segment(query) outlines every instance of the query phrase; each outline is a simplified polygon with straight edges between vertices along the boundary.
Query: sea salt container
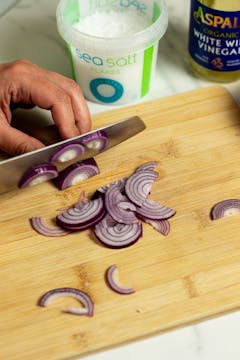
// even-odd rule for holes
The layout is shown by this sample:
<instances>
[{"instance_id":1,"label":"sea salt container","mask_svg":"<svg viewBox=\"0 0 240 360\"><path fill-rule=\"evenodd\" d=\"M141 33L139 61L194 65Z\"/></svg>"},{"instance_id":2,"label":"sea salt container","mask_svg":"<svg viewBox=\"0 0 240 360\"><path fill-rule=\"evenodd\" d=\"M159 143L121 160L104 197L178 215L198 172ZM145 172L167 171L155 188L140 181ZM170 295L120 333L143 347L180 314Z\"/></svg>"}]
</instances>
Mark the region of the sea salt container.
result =
<instances>
[{"instance_id":1,"label":"sea salt container","mask_svg":"<svg viewBox=\"0 0 240 360\"><path fill-rule=\"evenodd\" d=\"M121 105L139 100L149 92L156 67L159 41L167 30L168 18L167 8L164 0L146 0L142 1L134 0L88 0L60 0L56 13L58 29L60 34L67 44L72 65L73 77L81 87L86 99L99 103L113 105Z\"/></svg>"}]
</instances>

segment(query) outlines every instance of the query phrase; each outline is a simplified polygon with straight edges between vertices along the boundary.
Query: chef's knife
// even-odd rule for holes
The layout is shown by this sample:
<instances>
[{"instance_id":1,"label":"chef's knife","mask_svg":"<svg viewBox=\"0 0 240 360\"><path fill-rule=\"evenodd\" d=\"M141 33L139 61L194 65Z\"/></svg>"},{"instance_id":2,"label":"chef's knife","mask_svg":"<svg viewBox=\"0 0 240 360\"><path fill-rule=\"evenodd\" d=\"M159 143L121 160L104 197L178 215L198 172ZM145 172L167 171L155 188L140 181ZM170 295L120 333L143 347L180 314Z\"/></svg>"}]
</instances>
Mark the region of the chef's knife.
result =
<instances>
[{"instance_id":1,"label":"chef's knife","mask_svg":"<svg viewBox=\"0 0 240 360\"><path fill-rule=\"evenodd\" d=\"M50 157L56 152L58 148L73 142L77 141L81 142L85 137L98 131L103 131L107 137L108 143L106 150L124 141L145 129L145 125L141 118L134 116L100 128L70 139L59 142L31 152L4 160L0 162L0 193L2 193L18 188L18 184L24 173L32 166L48 162ZM86 159L95 156L99 153L99 150L95 149L86 148L85 154L70 161L54 163L59 172L74 162Z\"/></svg>"}]
</instances>

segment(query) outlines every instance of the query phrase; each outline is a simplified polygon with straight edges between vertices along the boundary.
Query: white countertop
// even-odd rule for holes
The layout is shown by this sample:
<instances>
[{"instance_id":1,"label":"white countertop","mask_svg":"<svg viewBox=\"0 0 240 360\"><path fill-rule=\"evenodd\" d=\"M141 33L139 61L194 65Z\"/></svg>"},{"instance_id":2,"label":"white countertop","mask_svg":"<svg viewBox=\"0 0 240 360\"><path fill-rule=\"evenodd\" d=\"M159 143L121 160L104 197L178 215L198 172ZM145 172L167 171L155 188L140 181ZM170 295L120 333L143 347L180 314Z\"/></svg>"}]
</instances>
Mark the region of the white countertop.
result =
<instances>
[{"instance_id":1,"label":"white countertop","mask_svg":"<svg viewBox=\"0 0 240 360\"><path fill-rule=\"evenodd\" d=\"M186 360L240 360L240 352L239 338L240 330L240 312L235 312L230 314L160 335L85 357L86 360L115 360L135 358L141 360L145 359L158 360L170 360L178 358ZM22 0L17 2L13 0L14 7L0 18L0 61L4 62L24 57L43 67L59 72L67 76L71 76L70 66L68 56L63 42L57 33L55 15L56 6L59 0ZM189 0L166 0L169 11L169 25L167 33L160 43L156 77L150 93L145 97L143 101L167 96L202 87L212 85L210 83L197 79L189 69L187 57L187 36L189 12ZM226 86L240 105L240 81ZM108 106L100 105L88 102L91 114L98 113L112 108ZM4 7L0 2L0 14L3 7L4 11L8 8L4 0ZM45 110L44 115L49 121L50 115Z\"/></svg>"}]
</instances>

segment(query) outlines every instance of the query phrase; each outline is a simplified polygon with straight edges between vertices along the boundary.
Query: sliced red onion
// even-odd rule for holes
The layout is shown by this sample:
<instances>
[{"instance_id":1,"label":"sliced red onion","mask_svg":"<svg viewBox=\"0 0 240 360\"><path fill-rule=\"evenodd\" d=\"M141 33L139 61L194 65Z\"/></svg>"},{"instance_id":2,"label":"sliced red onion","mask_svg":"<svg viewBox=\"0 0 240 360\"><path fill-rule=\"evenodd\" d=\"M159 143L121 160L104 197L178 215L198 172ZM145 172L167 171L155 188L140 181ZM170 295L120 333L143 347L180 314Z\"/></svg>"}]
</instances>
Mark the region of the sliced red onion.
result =
<instances>
[{"instance_id":1,"label":"sliced red onion","mask_svg":"<svg viewBox=\"0 0 240 360\"><path fill-rule=\"evenodd\" d=\"M142 223L122 224L115 222L112 223L112 226L106 226L106 221L103 217L103 220L97 223L94 228L94 231L97 238L101 243L110 248L124 248L133 245L142 235ZM107 215L107 216L109 220L109 215Z\"/></svg>"},{"instance_id":2,"label":"sliced red onion","mask_svg":"<svg viewBox=\"0 0 240 360\"><path fill-rule=\"evenodd\" d=\"M99 130L89 134L86 134L81 140L82 144L88 148L91 149L101 152L107 148L109 143L109 142L108 138L106 134L103 130Z\"/></svg>"},{"instance_id":3,"label":"sliced red onion","mask_svg":"<svg viewBox=\"0 0 240 360\"><path fill-rule=\"evenodd\" d=\"M114 264L107 269L105 277L106 277L106 281L109 286L111 289L119 294L127 295L130 294L134 293L135 291L132 286L124 285L120 284L118 280L118 267Z\"/></svg>"},{"instance_id":4,"label":"sliced red onion","mask_svg":"<svg viewBox=\"0 0 240 360\"><path fill-rule=\"evenodd\" d=\"M100 173L100 171L97 164L93 158L77 162L69 166L65 169L59 173L58 177L54 179L54 182L57 187L61 190L65 189L74 185L76 185L83 181L96 175Z\"/></svg>"},{"instance_id":5,"label":"sliced red onion","mask_svg":"<svg viewBox=\"0 0 240 360\"><path fill-rule=\"evenodd\" d=\"M124 192L126 182L127 178L124 178L117 180L101 187L97 189L94 193L91 199L96 198L100 196L103 196L109 188L110 187L113 185L116 185L122 193L123 192Z\"/></svg>"},{"instance_id":6,"label":"sliced red onion","mask_svg":"<svg viewBox=\"0 0 240 360\"><path fill-rule=\"evenodd\" d=\"M80 206L79 203L75 206L66 210L61 214L56 217L56 221L58 225L66 229L74 231L83 230L92 226L101 220L104 216L106 212L105 206L102 198L98 198L93 200L88 201Z\"/></svg>"},{"instance_id":7,"label":"sliced red onion","mask_svg":"<svg viewBox=\"0 0 240 360\"><path fill-rule=\"evenodd\" d=\"M76 158L84 155L85 153L85 147L80 142L74 141L73 142L65 144L62 145L58 147L50 157L49 160L49 162L64 162L69 161Z\"/></svg>"},{"instance_id":8,"label":"sliced red onion","mask_svg":"<svg viewBox=\"0 0 240 360\"><path fill-rule=\"evenodd\" d=\"M141 207L137 207L136 212L136 214L153 220L158 220L167 219L175 215L176 211L163 205L159 204L154 201L150 199L146 199L143 203Z\"/></svg>"},{"instance_id":9,"label":"sliced red onion","mask_svg":"<svg viewBox=\"0 0 240 360\"><path fill-rule=\"evenodd\" d=\"M127 197L123 195L122 194L117 185L113 185L108 188L108 189L105 194L105 205L108 212L114 220L120 223L129 224L131 224L135 222L139 222L135 215L134 211L136 211L136 206L130 202L129 202Z\"/></svg>"},{"instance_id":10,"label":"sliced red onion","mask_svg":"<svg viewBox=\"0 0 240 360\"><path fill-rule=\"evenodd\" d=\"M45 181L48 180L52 179L58 176L58 172L56 166L50 163L43 163L35 166L30 167L24 174L20 180L18 184L19 188L23 188L36 185Z\"/></svg>"},{"instance_id":11,"label":"sliced red onion","mask_svg":"<svg viewBox=\"0 0 240 360\"><path fill-rule=\"evenodd\" d=\"M140 165L136 170L137 171L143 171L150 170L154 170L158 163L155 161L148 161L150 162L146 162Z\"/></svg>"},{"instance_id":12,"label":"sliced red onion","mask_svg":"<svg viewBox=\"0 0 240 360\"><path fill-rule=\"evenodd\" d=\"M150 170L145 170L147 171L137 171L132 174L127 180L126 182L125 189L126 194L131 201L136 205L141 206L148 196L154 182L157 178L158 177L158 173L154 171Z\"/></svg>"},{"instance_id":13,"label":"sliced red onion","mask_svg":"<svg viewBox=\"0 0 240 360\"><path fill-rule=\"evenodd\" d=\"M45 220L41 217L32 217L30 220L32 226L34 230L38 232L40 234L45 236L54 237L62 236L66 235L70 233L69 231L57 225L51 225L47 224Z\"/></svg>"},{"instance_id":14,"label":"sliced red onion","mask_svg":"<svg viewBox=\"0 0 240 360\"><path fill-rule=\"evenodd\" d=\"M210 215L211 219L214 220L224 217L233 215L240 212L240 199L227 199L222 201L221 201L214 205L211 210Z\"/></svg>"},{"instance_id":15,"label":"sliced red onion","mask_svg":"<svg viewBox=\"0 0 240 360\"><path fill-rule=\"evenodd\" d=\"M83 306L83 308L76 308L72 307L68 308L65 312L71 313L73 314L80 315L93 316L94 310L94 305L92 300L89 295L84 292L80 290L75 288L64 287L62 288L53 289L47 292L39 299L38 304L38 305L42 307L46 307L55 299L61 297L72 297L79 301Z\"/></svg>"},{"instance_id":16,"label":"sliced red onion","mask_svg":"<svg viewBox=\"0 0 240 360\"><path fill-rule=\"evenodd\" d=\"M141 219L145 222L149 224L156 230L163 235L166 236L169 234L170 230L170 224L168 220L167 219L159 220L153 220L145 217L141 217Z\"/></svg>"}]
</instances>

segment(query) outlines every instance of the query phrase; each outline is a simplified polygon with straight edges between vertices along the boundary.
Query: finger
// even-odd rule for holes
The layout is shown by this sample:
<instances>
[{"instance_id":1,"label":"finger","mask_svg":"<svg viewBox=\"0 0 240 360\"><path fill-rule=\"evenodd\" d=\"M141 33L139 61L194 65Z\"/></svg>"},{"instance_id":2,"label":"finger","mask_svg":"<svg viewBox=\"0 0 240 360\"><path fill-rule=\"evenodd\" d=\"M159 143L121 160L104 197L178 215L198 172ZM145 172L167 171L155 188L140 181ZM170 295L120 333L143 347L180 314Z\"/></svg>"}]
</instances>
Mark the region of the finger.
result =
<instances>
[{"instance_id":1,"label":"finger","mask_svg":"<svg viewBox=\"0 0 240 360\"><path fill-rule=\"evenodd\" d=\"M70 138L76 136L80 133L75 121L75 116L73 111L70 97L61 87L57 86L54 82L50 81L42 76L38 76L34 75L32 79L28 79L23 89L23 93L19 96L21 97L18 101L26 101L27 98L30 98L29 102L47 110L51 110L52 115L53 119L57 126L60 134L64 138Z\"/></svg>"},{"instance_id":2,"label":"finger","mask_svg":"<svg viewBox=\"0 0 240 360\"><path fill-rule=\"evenodd\" d=\"M45 145L38 140L10 126L9 124L1 123L0 128L0 148L5 152L11 155L17 155L32 151L41 148Z\"/></svg>"},{"instance_id":3,"label":"finger","mask_svg":"<svg viewBox=\"0 0 240 360\"><path fill-rule=\"evenodd\" d=\"M63 89L67 93L68 93L70 97L75 118L76 124L79 129L81 133L87 132L91 130L91 119L89 110L88 106L81 89L79 85L73 80L55 72L47 71L48 70L39 69L42 70L43 77L47 75L47 78Z\"/></svg>"}]
</instances>

